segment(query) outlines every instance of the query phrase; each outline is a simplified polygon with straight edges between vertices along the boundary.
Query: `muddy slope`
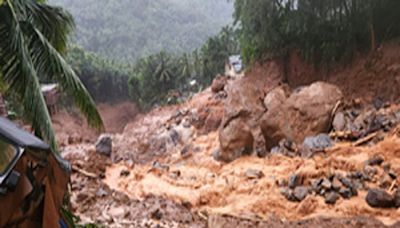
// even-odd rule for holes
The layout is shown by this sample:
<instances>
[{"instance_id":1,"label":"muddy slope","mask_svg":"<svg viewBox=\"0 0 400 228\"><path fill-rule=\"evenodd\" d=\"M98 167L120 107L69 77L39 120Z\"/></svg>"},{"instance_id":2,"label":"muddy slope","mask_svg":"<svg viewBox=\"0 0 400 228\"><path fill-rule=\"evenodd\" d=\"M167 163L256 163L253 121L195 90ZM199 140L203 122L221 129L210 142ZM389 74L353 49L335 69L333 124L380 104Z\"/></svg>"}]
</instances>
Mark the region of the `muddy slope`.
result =
<instances>
[{"instance_id":1,"label":"muddy slope","mask_svg":"<svg viewBox=\"0 0 400 228\"><path fill-rule=\"evenodd\" d=\"M90 143L78 143L64 147L63 155L73 163L75 169L72 178L72 210L86 221L98 222L111 227L192 227L384 227L399 227L400 209L376 209L369 206L365 200L368 189L379 185L383 168L379 166L373 179L364 182L357 195L349 199L339 198L335 205L326 204L324 198L316 194L310 194L301 202L289 202L281 192L281 183L294 174L302 176L306 185L314 180L334 174L346 175L350 173L364 170L366 161L377 155L382 157L396 177L385 189L391 191L399 187L398 178L400 174L400 138L395 126L365 143L359 144L347 139L336 140L334 147L317 154L309 159L278 154L260 158L254 155L240 158L228 164L215 161L212 155L219 148L218 128L227 116L236 114L234 109L226 109L226 102L237 103L252 111L260 108L265 94L280 83L281 77L278 64L266 63L257 65L247 72L245 78L229 81L225 91L238 96L226 97L227 93L213 93L208 89L198 94L185 104L158 108L131 121L120 134L112 134L114 150L111 158L96 155L94 145ZM324 77L341 88L348 103L354 103L354 98L361 98L356 103L370 104L377 96L393 104L383 105L385 109L396 109L399 68L395 66L400 60L400 47L394 43L379 50L384 54L373 57L375 70L371 71L368 64L372 57L361 58L351 65L328 73ZM290 80L293 87L306 84L305 75L312 75L316 72L299 69L305 65L293 62L292 67L298 67ZM258 118L251 113L248 118Z\"/></svg>"}]
</instances>

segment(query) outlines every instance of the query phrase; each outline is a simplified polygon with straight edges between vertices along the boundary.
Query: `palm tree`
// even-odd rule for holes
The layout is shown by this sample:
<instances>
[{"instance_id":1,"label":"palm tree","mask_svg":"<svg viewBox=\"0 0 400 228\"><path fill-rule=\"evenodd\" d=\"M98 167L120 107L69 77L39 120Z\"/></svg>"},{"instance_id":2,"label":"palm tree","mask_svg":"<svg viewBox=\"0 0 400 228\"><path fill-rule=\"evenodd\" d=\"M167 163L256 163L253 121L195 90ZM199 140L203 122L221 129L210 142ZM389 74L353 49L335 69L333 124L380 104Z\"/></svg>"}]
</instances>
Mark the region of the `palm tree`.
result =
<instances>
[{"instance_id":1,"label":"palm tree","mask_svg":"<svg viewBox=\"0 0 400 228\"><path fill-rule=\"evenodd\" d=\"M103 129L103 123L93 100L77 76L72 69L66 62L60 53L64 51L66 46L68 33L74 28L72 16L61 8L51 6L46 4L44 0L0 0L0 77L3 82L7 84L9 91L17 97L25 110L26 118L31 124L36 134L43 137L51 146L54 150L57 147L54 133L50 117L40 86L40 78L45 78L58 83L64 92L73 97L75 103L87 119L89 124L98 129Z\"/></svg>"}]
</instances>

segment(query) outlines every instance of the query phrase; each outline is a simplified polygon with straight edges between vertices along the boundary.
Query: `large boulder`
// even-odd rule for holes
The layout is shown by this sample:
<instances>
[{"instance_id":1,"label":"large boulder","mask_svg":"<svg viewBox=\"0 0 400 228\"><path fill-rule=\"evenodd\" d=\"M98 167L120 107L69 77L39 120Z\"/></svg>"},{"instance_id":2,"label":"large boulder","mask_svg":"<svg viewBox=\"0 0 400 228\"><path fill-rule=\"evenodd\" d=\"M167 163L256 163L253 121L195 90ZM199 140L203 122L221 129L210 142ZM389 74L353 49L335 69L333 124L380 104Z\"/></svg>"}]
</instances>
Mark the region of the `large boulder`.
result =
<instances>
[{"instance_id":1,"label":"large boulder","mask_svg":"<svg viewBox=\"0 0 400 228\"><path fill-rule=\"evenodd\" d=\"M248 127L244 121L239 118L235 118L223 125L219 132L220 149L214 154L214 158L219 161L229 162L234 160L240 157L240 156L247 155L251 154L253 150L253 146L254 138L249 127Z\"/></svg>"},{"instance_id":2,"label":"large boulder","mask_svg":"<svg viewBox=\"0 0 400 228\"><path fill-rule=\"evenodd\" d=\"M342 93L337 86L322 82L316 82L307 87L299 89L288 96L285 88L279 87L271 91L264 100L264 104L267 110L261 119L261 128L268 151L274 146L278 145L279 141L286 138L300 144L306 137L311 136L328 131L330 127L332 118L332 112L336 105L343 97Z\"/></svg>"}]
</instances>

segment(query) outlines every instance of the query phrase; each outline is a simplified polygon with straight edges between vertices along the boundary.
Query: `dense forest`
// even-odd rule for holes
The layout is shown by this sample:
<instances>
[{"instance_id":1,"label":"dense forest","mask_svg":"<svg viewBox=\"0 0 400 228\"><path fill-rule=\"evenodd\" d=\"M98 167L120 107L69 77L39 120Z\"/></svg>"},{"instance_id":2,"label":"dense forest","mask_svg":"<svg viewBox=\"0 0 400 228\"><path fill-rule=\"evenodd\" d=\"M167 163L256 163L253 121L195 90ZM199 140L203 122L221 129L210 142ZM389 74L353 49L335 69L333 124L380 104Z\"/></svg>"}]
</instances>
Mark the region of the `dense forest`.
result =
<instances>
[{"instance_id":1,"label":"dense forest","mask_svg":"<svg viewBox=\"0 0 400 228\"><path fill-rule=\"evenodd\" d=\"M268 57L285 59L293 51L297 51L307 60L318 66L351 59L356 53L368 50L373 51L383 42L400 36L400 28L398 24L400 20L400 1L396 0L271 0L236 0L234 17L236 22L240 27L239 31L243 57L248 61L258 60Z\"/></svg>"},{"instance_id":2,"label":"dense forest","mask_svg":"<svg viewBox=\"0 0 400 228\"><path fill-rule=\"evenodd\" d=\"M217 34L222 27L232 22L233 4L225 0L204 0L200 1L186 0L153 0L149 1L137 0L121 0L117 1L99 0L49 0L51 4L63 6L73 15L77 26L75 39L77 43L85 49L114 59L137 59L164 50L174 53L181 53L190 51L202 45L209 37Z\"/></svg>"}]
</instances>

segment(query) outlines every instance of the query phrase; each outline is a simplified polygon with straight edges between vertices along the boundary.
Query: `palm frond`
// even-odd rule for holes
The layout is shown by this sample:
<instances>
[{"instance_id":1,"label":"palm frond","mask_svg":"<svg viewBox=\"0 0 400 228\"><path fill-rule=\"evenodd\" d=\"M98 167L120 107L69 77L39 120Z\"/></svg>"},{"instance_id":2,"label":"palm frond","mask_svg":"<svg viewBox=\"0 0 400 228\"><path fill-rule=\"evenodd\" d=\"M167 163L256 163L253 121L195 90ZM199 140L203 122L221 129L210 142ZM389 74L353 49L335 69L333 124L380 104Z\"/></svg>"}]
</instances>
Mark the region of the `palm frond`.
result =
<instances>
[{"instance_id":1,"label":"palm frond","mask_svg":"<svg viewBox=\"0 0 400 228\"><path fill-rule=\"evenodd\" d=\"M51 121L41 89L40 84L40 78L45 77L60 84L63 90L72 96L76 104L85 116L90 125L99 129L103 129L103 123L93 100L77 76L72 69L65 61L58 51L64 49L69 30L73 28L73 22L69 14L55 7L51 7L34 0L6 0L6 4L0 5L0 70L4 80L8 85L10 90L18 96L25 110L26 116L31 123L37 134L41 134L45 140L49 142L53 149L56 149L56 143Z\"/></svg>"},{"instance_id":2,"label":"palm frond","mask_svg":"<svg viewBox=\"0 0 400 228\"><path fill-rule=\"evenodd\" d=\"M43 134L42 136L48 141L53 149L57 148L55 137L50 118L43 95L41 91L40 83L27 47L25 39L13 5L10 0L7 0L9 12L10 15L13 15L9 25L3 24L0 29L1 47L0 57L6 64L3 68L4 79L15 93L19 95L26 112L25 112L37 134ZM4 61L8 59L8 62Z\"/></svg>"},{"instance_id":3,"label":"palm frond","mask_svg":"<svg viewBox=\"0 0 400 228\"><path fill-rule=\"evenodd\" d=\"M62 89L74 98L75 103L85 116L91 126L96 128L102 131L103 125L101 117L96 108L95 103L77 75L58 52L40 32L40 31L28 23L23 23L24 32L25 32L30 41L29 47L34 64L38 72L48 75L49 78L60 83Z\"/></svg>"}]
</instances>

